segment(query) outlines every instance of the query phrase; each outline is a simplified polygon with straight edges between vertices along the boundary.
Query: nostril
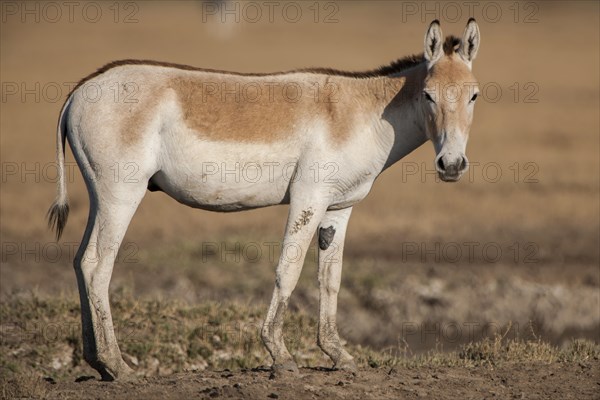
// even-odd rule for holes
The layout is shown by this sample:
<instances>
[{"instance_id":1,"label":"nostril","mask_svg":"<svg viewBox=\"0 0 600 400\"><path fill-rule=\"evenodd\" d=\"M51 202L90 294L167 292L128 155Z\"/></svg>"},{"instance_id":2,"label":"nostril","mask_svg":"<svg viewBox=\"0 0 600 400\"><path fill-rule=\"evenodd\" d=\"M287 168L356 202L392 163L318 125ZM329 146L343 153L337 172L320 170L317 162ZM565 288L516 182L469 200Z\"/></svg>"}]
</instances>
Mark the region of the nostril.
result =
<instances>
[{"instance_id":1,"label":"nostril","mask_svg":"<svg viewBox=\"0 0 600 400\"><path fill-rule=\"evenodd\" d=\"M464 157L461 157L461 161L459 167L459 171L463 171L467 168L468 164L466 157L462 156Z\"/></svg>"},{"instance_id":2,"label":"nostril","mask_svg":"<svg viewBox=\"0 0 600 400\"><path fill-rule=\"evenodd\" d=\"M437 159L437 164L438 168L440 171L444 171L446 170L445 167L442 156Z\"/></svg>"}]
</instances>

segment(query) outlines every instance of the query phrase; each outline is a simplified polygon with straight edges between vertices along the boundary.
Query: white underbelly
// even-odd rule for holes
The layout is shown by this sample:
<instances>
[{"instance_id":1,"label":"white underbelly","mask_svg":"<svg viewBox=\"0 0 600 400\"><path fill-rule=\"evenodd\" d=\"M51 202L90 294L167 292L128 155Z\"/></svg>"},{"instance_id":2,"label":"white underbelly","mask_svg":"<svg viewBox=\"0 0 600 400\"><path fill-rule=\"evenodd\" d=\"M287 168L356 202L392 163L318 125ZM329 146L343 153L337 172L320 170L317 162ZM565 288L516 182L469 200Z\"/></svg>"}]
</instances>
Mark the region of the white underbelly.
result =
<instances>
[{"instance_id":1,"label":"white underbelly","mask_svg":"<svg viewBox=\"0 0 600 400\"><path fill-rule=\"evenodd\" d=\"M164 147L161 159L161 170L152 178L152 182L163 191L180 202L192 207L220 211L236 211L288 203L290 198L288 194L290 184L295 176L300 151L283 143L277 144L258 144L196 141Z\"/></svg>"},{"instance_id":2,"label":"white underbelly","mask_svg":"<svg viewBox=\"0 0 600 400\"><path fill-rule=\"evenodd\" d=\"M247 181L242 177L238 179L232 172L228 171L231 175L221 176L221 174L208 176L200 174L193 174L185 176L178 172L161 171L152 178L153 183L170 196L182 203L195 208L219 211L238 211L280 204L285 204L289 202L288 190L289 182L284 182L280 180L270 182L261 180L254 182Z\"/></svg>"}]
</instances>

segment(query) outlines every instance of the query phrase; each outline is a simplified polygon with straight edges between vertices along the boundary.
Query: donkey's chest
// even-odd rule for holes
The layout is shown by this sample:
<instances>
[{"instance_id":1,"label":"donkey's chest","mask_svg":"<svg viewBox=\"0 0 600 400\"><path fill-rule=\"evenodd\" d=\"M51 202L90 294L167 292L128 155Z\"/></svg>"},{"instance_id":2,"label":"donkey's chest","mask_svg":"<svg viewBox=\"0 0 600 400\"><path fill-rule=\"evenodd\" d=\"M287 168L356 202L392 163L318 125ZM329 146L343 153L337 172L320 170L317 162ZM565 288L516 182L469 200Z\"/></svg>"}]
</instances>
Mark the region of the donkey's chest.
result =
<instances>
[{"instance_id":1,"label":"donkey's chest","mask_svg":"<svg viewBox=\"0 0 600 400\"><path fill-rule=\"evenodd\" d=\"M353 183L353 184L338 188L334 195L329 209L341 209L353 206L363 200L369 193L375 180L366 178Z\"/></svg>"}]
</instances>

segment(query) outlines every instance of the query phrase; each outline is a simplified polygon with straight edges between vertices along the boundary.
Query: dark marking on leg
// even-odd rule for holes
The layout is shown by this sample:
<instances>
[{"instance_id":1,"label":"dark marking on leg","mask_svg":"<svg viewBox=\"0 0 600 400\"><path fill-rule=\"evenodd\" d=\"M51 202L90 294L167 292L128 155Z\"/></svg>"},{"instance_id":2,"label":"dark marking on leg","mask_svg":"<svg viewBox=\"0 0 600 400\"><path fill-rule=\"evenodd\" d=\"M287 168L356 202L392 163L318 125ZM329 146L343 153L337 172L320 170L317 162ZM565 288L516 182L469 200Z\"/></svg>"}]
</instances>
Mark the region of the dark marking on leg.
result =
<instances>
[{"instance_id":1,"label":"dark marking on leg","mask_svg":"<svg viewBox=\"0 0 600 400\"><path fill-rule=\"evenodd\" d=\"M310 207L307 209L302 211L301 215L297 218L293 225L291 233L294 234L300 231L302 227L308 224L314 214L314 211L312 207Z\"/></svg>"},{"instance_id":2,"label":"dark marking on leg","mask_svg":"<svg viewBox=\"0 0 600 400\"><path fill-rule=\"evenodd\" d=\"M326 228L321 227L319 230L319 248L322 250L327 250L331 243L332 243L334 236L336 232L333 226L328 226L330 227Z\"/></svg>"}]
</instances>

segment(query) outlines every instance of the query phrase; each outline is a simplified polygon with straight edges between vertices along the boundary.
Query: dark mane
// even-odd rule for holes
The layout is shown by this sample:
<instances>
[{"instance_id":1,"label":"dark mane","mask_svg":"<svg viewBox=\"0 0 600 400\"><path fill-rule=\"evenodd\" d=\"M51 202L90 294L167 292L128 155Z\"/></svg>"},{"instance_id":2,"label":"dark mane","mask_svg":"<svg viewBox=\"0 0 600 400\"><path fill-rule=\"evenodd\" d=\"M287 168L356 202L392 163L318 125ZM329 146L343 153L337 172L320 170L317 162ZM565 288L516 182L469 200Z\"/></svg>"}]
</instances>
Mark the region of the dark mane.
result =
<instances>
[{"instance_id":1,"label":"dark mane","mask_svg":"<svg viewBox=\"0 0 600 400\"><path fill-rule=\"evenodd\" d=\"M198 71L243 76L259 76L279 75L293 73L311 73L354 78L366 78L386 76L396 74L416 66L425 61L423 53L415 55L410 55L397 60L387 65L372 70L364 71L347 71L328 68L307 68L269 73L244 73L204 68L194 67L189 65L151 60L143 60L129 59L113 61L103 66L94 72L79 81L69 94L69 96L78 88L88 81L116 67L127 65L139 65L160 66L189 71ZM454 36L448 36L445 40L443 47L445 54L450 55L456 51L461 43L460 39Z\"/></svg>"},{"instance_id":2,"label":"dark mane","mask_svg":"<svg viewBox=\"0 0 600 400\"><path fill-rule=\"evenodd\" d=\"M368 71L353 72L327 68L311 68L277 73L300 72L319 73L329 75L333 75L358 78L365 78L383 76L387 76L402 72L418 65L425 61L423 53L415 55L410 55L394 61L388 65L382 66L376 69ZM456 36L451 35L446 37L443 47L444 53L447 55L451 55L457 51L462 41Z\"/></svg>"},{"instance_id":3,"label":"dark mane","mask_svg":"<svg viewBox=\"0 0 600 400\"><path fill-rule=\"evenodd\" d=\"M420 54L407 56L392 62L388 65L382 66L376 69L365 71L346 71L328 68L312 68L296 70L291 72L302 72L315 73L356 78L366 78L383 76L387 76L398 73L416 66L424 62L424 57L422 53Z\"/></svg>"},{"instance_id":4,"label":"dark mane","mask_svg":"<svg viewBox=\"0 0 600 400\"><path fill-rule=\"evenodd\" d=\"M459 38L453 35L450 35L446 37L443 47L444 53L447 55L451 55L457 51L460 46L462 42L463 41Z\"/></svg>"}]
</instances>

